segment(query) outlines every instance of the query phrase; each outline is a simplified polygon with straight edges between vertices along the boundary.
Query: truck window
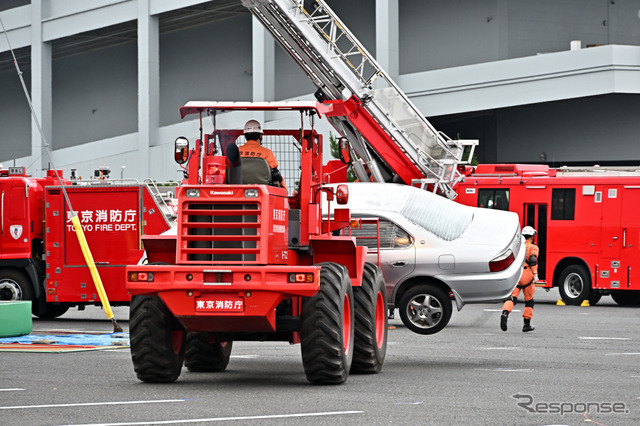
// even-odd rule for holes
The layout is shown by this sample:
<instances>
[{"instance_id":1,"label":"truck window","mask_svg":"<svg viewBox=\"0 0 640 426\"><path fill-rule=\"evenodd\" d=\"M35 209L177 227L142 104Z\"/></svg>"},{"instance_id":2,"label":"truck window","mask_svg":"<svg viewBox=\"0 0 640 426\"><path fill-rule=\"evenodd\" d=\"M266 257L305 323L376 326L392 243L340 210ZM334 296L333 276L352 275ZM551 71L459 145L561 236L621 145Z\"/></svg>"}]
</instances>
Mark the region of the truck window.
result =
<instances>
[{"instance_id":1,"label":"truck window","mask_svg":"<svg viewBox=\"0 0 640 426\"><path fill-rule=\"evenodd\" d=\"M575 202L575 188L558 188L552 190L552 203L551 220L574 220Z\"/></svg>"},{"instance_id":2,"label":"truck window","mask_svg":"<svg viewBox=\"0 0 640 426\"><path fill-rule=\"evenodd\" d=\"M478 207L508 211L509 209L509 189L479 189L478 194Z\"/></svg>"}]
</instances>

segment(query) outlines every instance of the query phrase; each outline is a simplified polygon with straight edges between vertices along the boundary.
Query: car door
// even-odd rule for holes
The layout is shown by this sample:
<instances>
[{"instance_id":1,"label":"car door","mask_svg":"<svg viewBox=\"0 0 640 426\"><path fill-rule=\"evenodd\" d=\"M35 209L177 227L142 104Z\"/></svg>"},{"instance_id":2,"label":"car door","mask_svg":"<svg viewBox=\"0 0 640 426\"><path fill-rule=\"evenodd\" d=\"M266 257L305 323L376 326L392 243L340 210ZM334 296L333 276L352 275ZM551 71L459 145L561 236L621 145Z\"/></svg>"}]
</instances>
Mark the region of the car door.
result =
<instances>
[{"instance_id":1,"label":"car door","mask_svg":"<svg viewBox=\"0 0 640 426\"><path fill-rule=\"evenodd\" d=\"M400 226L388 218L378 216L378 224L380 235L380 264L387 288L387 294L391 296L394 286L412 273L415 268L415 249L413 237L405 230ZM377 231L375 224L367 223L363 223L360 229L355 229L351 231L356 238L357 245L366 246L370 249L366 261L373 263L378 263L377 242L375 238ZM371 216L360 215L359 217L366 218L371 218ZM352 215L354 218L359 216Z\"/></svg>"}]
</instances>

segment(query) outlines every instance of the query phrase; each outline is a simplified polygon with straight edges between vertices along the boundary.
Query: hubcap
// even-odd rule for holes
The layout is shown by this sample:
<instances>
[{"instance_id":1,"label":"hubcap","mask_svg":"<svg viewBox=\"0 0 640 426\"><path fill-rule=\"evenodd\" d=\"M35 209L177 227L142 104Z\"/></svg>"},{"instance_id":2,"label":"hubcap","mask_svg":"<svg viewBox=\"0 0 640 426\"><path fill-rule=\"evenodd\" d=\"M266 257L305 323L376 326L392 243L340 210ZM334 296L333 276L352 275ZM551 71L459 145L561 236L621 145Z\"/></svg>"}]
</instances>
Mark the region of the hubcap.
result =
<instances>
[{"instance_id":1,"label":"hubcap","mask_svg":"<svg viewBox=\"0 0 640 426\"><path fill-rule=\"evenodd\" d=\"M384 342L384 338L386 313L386 309L382 292L378 292L376 299L375 321L376 343L378 348L382 348Z\"/></svg>"},{"instance_id":2,"label":"hubcap","mask_svg":"<svg viewBox=\"0 0 640 426\"><path fill-rule=\"evenodd\" d=\"M564 283L564 287L565 291L570 297L575 298L579 297L583 291L584 287L584 284L579 274L575 273L570 273L565 279Z\"/></svg>"},{"instance_id":3,"label":"hubcap","mask_svg":"<svg viewBox=\"0 0 640 426\"><path fill-rule=\"evenodd\" d=\"M417 295L409 302L407 309L408 316L412 323L421 328L431 328L437 325L441 321L443 310L441 305L437 299L431 295L427 294Z\"/></svg>"},{"instance_id":4,"label":"hubcap","mask_svg":"<svg viewBox=\"0 0 640 426\"><path fill-rule=\"evenodd\" d=\"M22 294L21 289L15 281L9 280L2 280L0 283L0 300L9 301L22 300Z\"/></svg>"},{"instance_id":5,"label":"hubcap","mask_svg":"<svg viewBox=\"0 0 640 426\"><path fill-rule=\"evenodd\" d=\"M350 302L349 298L347 294L345 294L343 308L343 329L342 333L343 335L343 339L344 353L347 354L349 350L351 338L351 309Z\"/></svg>"}]
</instances>

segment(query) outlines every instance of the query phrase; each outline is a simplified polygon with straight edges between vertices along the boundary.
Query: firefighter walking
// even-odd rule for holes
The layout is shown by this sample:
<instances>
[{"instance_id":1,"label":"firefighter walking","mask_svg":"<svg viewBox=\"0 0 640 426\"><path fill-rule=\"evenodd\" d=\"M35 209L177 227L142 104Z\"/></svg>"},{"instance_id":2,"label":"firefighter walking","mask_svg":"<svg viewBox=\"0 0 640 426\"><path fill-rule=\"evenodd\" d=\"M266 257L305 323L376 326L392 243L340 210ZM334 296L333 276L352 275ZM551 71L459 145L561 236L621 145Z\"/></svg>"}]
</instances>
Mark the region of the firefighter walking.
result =
<instances>
[{"instance_id":1,"label":"firefighter walking","mask_svg":"<svg viewBox=\"0 0 640 426\"><path fill-rule=\"evenodd\" d=\"M522 231L522 234L525 238L525 242L526 252L523 272L517 285L512 292L511 298L504 302L500 323L501 331L507 331L507 323L509 315L513 308L521 291L524 297L525 305L523 312L524 323L522 332L530 332L536 329L530 324L533 313L535 285L538 280L538 264L539 248L533 242L536 231L532 226L525 226Z\"/></svg>"}]
</instances>

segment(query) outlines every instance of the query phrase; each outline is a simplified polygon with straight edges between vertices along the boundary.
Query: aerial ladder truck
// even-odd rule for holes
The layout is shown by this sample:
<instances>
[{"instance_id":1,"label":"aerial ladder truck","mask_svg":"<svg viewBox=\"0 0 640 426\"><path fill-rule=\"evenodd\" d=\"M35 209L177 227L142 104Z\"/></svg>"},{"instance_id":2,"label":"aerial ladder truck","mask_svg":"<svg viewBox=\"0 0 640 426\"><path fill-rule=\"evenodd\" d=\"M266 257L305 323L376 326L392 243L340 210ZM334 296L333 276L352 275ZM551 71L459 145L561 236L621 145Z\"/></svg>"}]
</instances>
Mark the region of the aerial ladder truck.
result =
<instances>
[{"instance_id":1,"label":"aerial ladder truck","mask_svg":"<svg viewBox=\"0 0 640 426\"><path fill-rule=\"evenodd\" d=\"M315 95L319 102L332 105L333 111L326 114L329 121L348 142L359 158L353 163L356 174L360 180L401 182L431 190L453 199L456 195L453 187L462 177L457 168L466 152L468 159L472 159L477 140L453 140L435 129L323 0L242 0L244 6L248 8L308 76L317 88Z\"/></svg>"}]
</instances>

